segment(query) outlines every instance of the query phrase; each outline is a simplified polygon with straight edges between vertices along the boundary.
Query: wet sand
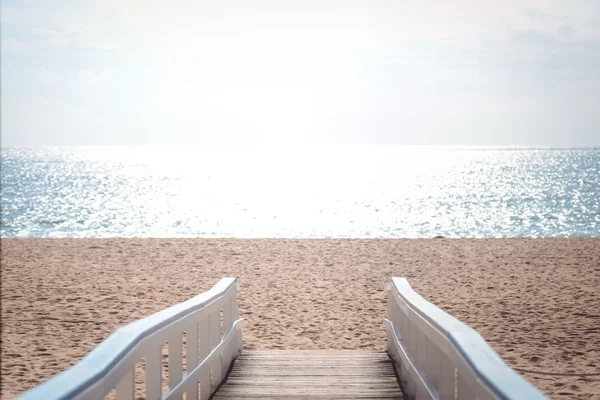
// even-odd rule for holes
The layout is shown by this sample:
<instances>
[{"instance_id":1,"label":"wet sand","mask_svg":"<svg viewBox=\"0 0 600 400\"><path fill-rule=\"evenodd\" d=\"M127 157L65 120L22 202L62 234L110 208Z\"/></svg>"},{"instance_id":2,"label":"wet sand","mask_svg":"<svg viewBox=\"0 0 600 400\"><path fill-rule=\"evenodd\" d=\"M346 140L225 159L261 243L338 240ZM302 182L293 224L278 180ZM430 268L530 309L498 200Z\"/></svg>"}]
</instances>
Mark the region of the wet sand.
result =
<instances>
[{"instance_id":1,"label":"wet sand","mask_svg":"<svg viewBox=\"0 0 600 400\"><path fill-rule=\"evenodd\" d=\"M386 312L384 281L391 276L406 277L418 293L477 330L511 367L558 373L600 373L600 239L485 239L353 240L323 239L311 240L257 239L2 239L2 295L1 399L11 398L74 364L120 326L187 299L208 289L222 277L233 276L240 278L240 315L248 320L243 335L246 349L351 350L384 350L386 337L382 322ZM552 398L600 399L600 376L557 376L522 374Z\"/></svg>"}]
</instances>

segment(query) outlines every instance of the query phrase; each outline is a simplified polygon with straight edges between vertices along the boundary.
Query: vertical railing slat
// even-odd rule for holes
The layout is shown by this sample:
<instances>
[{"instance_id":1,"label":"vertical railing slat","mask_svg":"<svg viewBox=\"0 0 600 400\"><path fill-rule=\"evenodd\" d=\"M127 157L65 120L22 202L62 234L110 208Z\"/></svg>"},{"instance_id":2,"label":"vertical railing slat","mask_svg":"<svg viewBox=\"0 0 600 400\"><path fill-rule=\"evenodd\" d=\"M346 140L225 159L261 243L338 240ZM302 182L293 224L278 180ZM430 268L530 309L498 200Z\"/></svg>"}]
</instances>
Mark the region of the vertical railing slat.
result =
<instances>
[{"instance_id":1,"label":"vertical railing slat","mask_svg":"<svg viewBox=\"0 0 600 400\"><path fill-rule=\"evenodd\" d=\"M160 398L162 394L162 349L160 345L157 345L153 350L146 355L146 398L149 400L155 400Z\"/></svg>"},{"instance_id":2,"label":"vertical railing slat","mask_svg":"<svg viewBox=\"0 0 600 400\"><path fill-rule=\"evenodd\" d=\"M183 345L182 340L182 331L176 331L169 337L168 344L168 379L170 388L174 387L181 379L182 375L182 349Z\"/></svg>"},{"instance_id":3,"label":"vertical railing slat","mask_svg":"<svg viewBox=\"0 0 600 400\"><path fill-rule=\"evenodd\" d=\"M210 331L209 329L210 325L210 321L208 315L202 322L198 324L198 331L199 349L198 356L199 360L203 360L210 352L211 348L210 337Z\"/></svg>"},{"instance_id":4,"label":"vertical railing slat","mask_svg":"<svg viewBox=\"0 0 600 400\"><path fill-rule=\"evenodd\" d=\"M135 396L135 376L134 369L136 368L131 368L122 379L119 383L116 388L116 400L133 400Z\"/></svg>"},{"instance_id":5,"label":"vertical railing slat","mask_svg":"<svg viewBox=\"0 0 600 400\"><path fill-rule=\"evenodd\" d=\"M225 300L223 307L223 333L228 332L231 328L233 324L233 311L234 293L231 293ZM230 365L232 360L235 358L234 351L237 351L237 338L234 343L232 340L226 347L223 351L223 356L222 375L225 375Z\"/></svg>"},{"instance_id":6,"label":"vertical railing slat","mask_svg":"<svg viewBox=\"0 0 600 400\"><path fill-rule=\"evenodd\" d=\"M199 355L199 360L203 360L210 352L210 321L208 316L205 316L202 322L198 325ZM207 400L211 393L210 377L211 377L211 365L205 365L200 373L200 396L201 400Z\"/></svg>"},{"instance_id":7,"label":"vertical railing slat","mask_svg":"<svg viewBox=\"0 0 600 400\"><path fill-rule=\"evenodd\" d=\"M235 288L233 290L233 306L232 317L233 321L237 321L239 318L239 311L237 297L237 291L239 287L239 283L237 283ZM237 334L237 343L236 356L243 351L243 347L242 336L241 334Z\"/></svg>"},{"instance_id":8,"label":"vertical railing slat","mask_svg":"<svg viewBox=\"0 0 600 400\"><path fill-rule=\"evenodd\" d=\"M198 363L198 322L194 322L186 331L186 361L187 371L191 371ZM186 396L186 400L198 400L198 387L197 380L193 378L189 378L194 382L188 384L188 390Z\"/></svg>"},{"instance_id":9,"label":"vertical railing slat","mask_svg":"<svg viewBox=\"0 0 600 400\"><path fill-rule=\"evenodd\" d=\"M455 399L455 375L456 369L454 365L451 361L446 354L440 351L438 354L439 364L439 381L438 392L440 399Z\"/></svg>"},{"instance_id":10,"label":"vertical railing slat","mask_svg":"<svg viewBox=\"0 0 600 400\"><path fill-rule=\"evenodd\" d=\"M475 400L475 382L474 377L462 374L459 369L458 374L458 398L462 400Z\"/></svg>"},{"instance_id":11,"label":"vertical railing slat","mask_svg":"<svg viewBox=\"0 0 600 400\"><path fill-rule=\"evenodd\" d=\"M415 345L416 349L414 355L415 361L418 366L422 371L426 371L426 364L427 358L426 360L427 355L426 350L427 342L428 338L424 333L420 331L418 326L414 323L415 330L419 330L419 334L415 338Z\"/></svg>"},{"instance_id":12,"label":"vertical railing slat","mask_svg":"<svg viewBox=\"0 0 600 400\"><path fill-rule=\"evenodd\" d=\"M228 295L223 305L223 334L227 332L231 327L233 323L233 306L232 308L233 299L232 295Z\"/></svg>"},{"instance_id":13,"label":"vertical railing slat","mask_svg":"<svg viewBox=\"0 0 600 400\"><path fill-rule=\"evenodd\" d=\"M426 345L425 349L426 353L426 366L424 370L427 377L429 381L435 389L439 392L440 370L439 363L440 365L440 350L437 346L429 337L425 337Z\"/></svg>"},{"instance_id":14,"label":"vertical railing slat","mask_svg":"<svg viewBox=\"0 0 600 400\"><path fill-rule=\"evenodd\" d=\"M407 372L407 368L403 368L404 373L402 376L406 381L406 391L408 396L413 399L416 397L417 387L417 385L412 375L408 370Z\"/></svg>"},{"instance_id":15,"label":"vertical railing slat","mask_svg":"<svg viewBox=\"0 0 600 400\"><path fill-rule=\"evenodd\" d=\"M220 310L215 310L209 317L210 350L214 349L221 341L220 324ZM211 365L211 384L213 389L219 385L221 381L222 364L221 355L217 355L213 361Z\"/></svg>"},{"instance_id":16,"label":"vertical railing slat","mask_svg":"<svg viewBox=\"0 0 600 400\"><path fill-rule=\"evenodd\" d=\"M388 290L387 295L387 305L388 319L394 324L398 324L395 313L394 307L393 294L392 290ZM393 334L390 329L387 333L387 349L388 353L392 354L392 349L395 348L395 345L392 345L393 341Z\"/></svg>"},{"instance_id":17,"label":"vertical railing slat","mask_svg":"<svg viewBox=\"0 0 600 400\"><path fill-rule=\"evenodd\" d=\"M209 366L203 370L200 374L200 380L199 378L200 386L200 399L203 400L208 400L211 394L210 373L210 366Z\"/></svg>"}]
</instances>

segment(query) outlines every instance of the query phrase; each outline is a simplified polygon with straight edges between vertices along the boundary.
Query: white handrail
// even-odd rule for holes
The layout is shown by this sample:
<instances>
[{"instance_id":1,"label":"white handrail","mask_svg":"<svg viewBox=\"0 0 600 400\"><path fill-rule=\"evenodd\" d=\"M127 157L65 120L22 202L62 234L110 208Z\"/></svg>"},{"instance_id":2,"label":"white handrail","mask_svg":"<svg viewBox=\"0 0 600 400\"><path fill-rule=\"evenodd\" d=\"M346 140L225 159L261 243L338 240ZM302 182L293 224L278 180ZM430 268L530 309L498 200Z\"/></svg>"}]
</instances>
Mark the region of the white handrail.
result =
<instances>
[{"instance_id":1,"label":"white handrail","mask_svg":"<svg viewBox=\"0 0 600 400\"><path fill-rule=\"evenodd\" d=\"M67 399L103 399L115 387L117 400L135 399L135 364L144 357L146 362L146 398L151 399L181 399L184 392L188 400L208 399L221 382L231 363L243 349L241 335L244 320L239 318L237 299L237 278L223 278L211 289L189 300L132 323L117 330L73 367L22 395L21 400L46 399L50 400ZM162 345L168 341L168 363L169 389L162 394ZM183 358L182 351L184 330L186 335L186 356L187 372L183 375Z\"/></svg>"},{"instance_id":2,"label":"white handrail","mask_svg":"<svg viewBox=\"0 0 600 400\"><path fill-rule=\"evenodd\" d=\"M515 400L519 399L538 400L548 399L529 382L509 367L491 348L476 331L427 301L413 291L405 278L393 278L385 285L388 292L388 318L383 321L388 333L388 352L398 367L400 379L405 392L410 399L455 399L456 394L460 400L479 400L496 399Z\"/></svg>"}]
</instances>

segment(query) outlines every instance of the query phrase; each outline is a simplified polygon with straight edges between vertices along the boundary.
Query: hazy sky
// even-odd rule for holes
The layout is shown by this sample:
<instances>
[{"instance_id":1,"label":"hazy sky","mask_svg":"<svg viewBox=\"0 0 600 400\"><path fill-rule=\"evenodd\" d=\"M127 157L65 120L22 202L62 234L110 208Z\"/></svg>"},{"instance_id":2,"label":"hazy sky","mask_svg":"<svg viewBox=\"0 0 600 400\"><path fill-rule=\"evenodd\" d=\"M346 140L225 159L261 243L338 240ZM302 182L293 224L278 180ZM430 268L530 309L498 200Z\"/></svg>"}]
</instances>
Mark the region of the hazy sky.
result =
<instances>
[{"instance_id":1,"label":"hazy sky","mask_svg":"<svg viewBox=\"0 0 600 400\"><path fill-rule=\"evenodd\" d=\"M193 0L18 0L1 0L1 73L2 145L97 144L312 143L480 144L581 146L600 145L600 1L596 0L343 0Z\"/></svg>"}]
</instances>

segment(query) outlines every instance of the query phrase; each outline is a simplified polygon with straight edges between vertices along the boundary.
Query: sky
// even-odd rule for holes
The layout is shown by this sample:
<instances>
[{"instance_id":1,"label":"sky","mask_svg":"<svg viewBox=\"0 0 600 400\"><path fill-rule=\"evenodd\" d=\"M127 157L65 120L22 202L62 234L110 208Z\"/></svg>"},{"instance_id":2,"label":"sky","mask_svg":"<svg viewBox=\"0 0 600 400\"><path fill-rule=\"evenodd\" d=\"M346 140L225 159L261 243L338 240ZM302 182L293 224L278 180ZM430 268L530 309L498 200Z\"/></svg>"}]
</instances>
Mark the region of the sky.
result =
<instances>
[{"instance_id":1,"label":"sky","mask_svg":"<svg viewBox=\"0 0 600 400\"><path fill-rule=\"evenodd\" d=\"M294 1L272 0L171 0L0 0L1 46L1 146L168 144L310 144L314 143L440 145L600 146L600 0L308 0Z\"/></svg>"}]
</instances>

